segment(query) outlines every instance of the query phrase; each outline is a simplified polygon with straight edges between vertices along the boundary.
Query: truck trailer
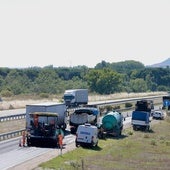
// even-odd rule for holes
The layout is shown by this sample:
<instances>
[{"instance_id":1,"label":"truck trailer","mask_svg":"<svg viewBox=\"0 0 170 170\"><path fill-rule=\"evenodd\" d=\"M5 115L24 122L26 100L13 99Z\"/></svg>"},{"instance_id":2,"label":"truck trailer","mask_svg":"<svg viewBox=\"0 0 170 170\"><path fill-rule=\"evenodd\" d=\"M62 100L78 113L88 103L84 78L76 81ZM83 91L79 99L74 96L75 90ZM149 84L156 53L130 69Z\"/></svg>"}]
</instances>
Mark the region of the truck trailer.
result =
<instances>
[{"instance_id":1,"label":"truck trailer","mask_svg":"<svg viewBox=\"0 0 170 170\"><path fill-rule=\"evenodd\" d=\"M133 111L132 114L132 121L131 123L133 127L133 130L142 130L149 131L150 127L150 120L151 122L150 117L150 113L145 111Z\"/></svg>"},{"instance_id":2,"label":"truck trailer","mask_svg":"<svg viewBox=\"0 0 170 170\"><path fill-rule=\"evenodd\" d=\"M64 93L64 94L63 98L65 103L67 107L75 107L81 105L86 105L88 102L88 89L68 89L70 90L66 90Z\"/></svg>"},{"instance_id":3,"label":"truck trailer","mask_svg":"<svg viewBox=\"0 0 170 170\"><path fill-rule=\"evenodd\" d=\"M57 136L60 131L63 135L64 138L64 132L67 126L67 118L66 105L62 103L41 103L39 104L34 104L26 105L26 123L27 141L27 146L40 145L58 146L57 140Z\"/></svg>"},{"instance_id":4,"label":"truck trailer","mask_svg":"<svg viewBox=\"0 0 170 170\"><path fill-rule=\"evenodd\" d=\"M97 125L97 123L99 119L100 113L99 109L98 109L94 107L82 107L75 109L75 110L70 116L69 122L70 128L71 133L75 134L79 125L82 125L86 123L90 123L92 125Z\"/></svg>"},{"instance_id":5,"label":"truck trailer","mask_svg":"<svg viewBox=\"0 0 170 170\"><path fill-rule=\"evenodd\" d=\"M105 138L107 134L108 135L119 137L122 133L123 127L123 123L124 119L122 114L116 111L110 111L107 113L102 117L101 117L99 125L98 123L99 133L99 137L101 138Z\"/></svg>"}]
</instances>

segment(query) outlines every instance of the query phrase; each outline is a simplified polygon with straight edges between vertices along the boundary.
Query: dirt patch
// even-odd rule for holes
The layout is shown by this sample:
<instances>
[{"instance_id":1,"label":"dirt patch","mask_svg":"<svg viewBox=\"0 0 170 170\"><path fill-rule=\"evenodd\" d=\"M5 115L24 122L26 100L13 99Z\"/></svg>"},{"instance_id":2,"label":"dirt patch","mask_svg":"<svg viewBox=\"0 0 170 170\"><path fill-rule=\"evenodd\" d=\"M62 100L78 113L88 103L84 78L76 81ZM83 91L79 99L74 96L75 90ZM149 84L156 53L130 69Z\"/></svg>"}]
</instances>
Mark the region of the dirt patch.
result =
<instances>
[{"instance_id":1,"label":"dirt patch","mask_svg":"<svg viewBox=\"0 0 170 170\"><path fill-rule=\"evenodd\" d=\"M0 103L0 110L6 110L13 109L26 108L24 107L28 104L38 103L49 102L59 102L59 100L57 99L51 99L53 100L49 99L43 99L39 100L41 99L35 100L30 99L26 99L24 100L9 100L5 101L5 100L1 102Z\"/></svg>"}]
</instances>

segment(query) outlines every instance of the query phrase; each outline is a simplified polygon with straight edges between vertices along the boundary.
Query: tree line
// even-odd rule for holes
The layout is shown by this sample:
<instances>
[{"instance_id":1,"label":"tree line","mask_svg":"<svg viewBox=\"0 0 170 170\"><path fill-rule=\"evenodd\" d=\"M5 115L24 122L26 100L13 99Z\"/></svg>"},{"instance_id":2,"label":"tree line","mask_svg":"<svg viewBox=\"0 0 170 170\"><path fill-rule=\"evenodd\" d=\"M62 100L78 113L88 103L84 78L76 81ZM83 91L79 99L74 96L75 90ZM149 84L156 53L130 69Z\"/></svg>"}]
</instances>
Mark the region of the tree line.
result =
<instances>
[{"instance_id":1,"label":"tree line","mask_svg":"<svg viewBox=\"0 0 170 170\"><path fill-rule=\"evenodd\" d=\"M0 68L0 95L7 97L15 95L26 94L32 94L36 95L45 94L62 94L67 89L83 88L87 88L91 93L104 94L111 94L119 92L137 92L160 91L170 91L170 68L157 68L145 67L142 63L131 60L120 62L114 63L110 63L103 61L99 63L93 68L88 68L87 66L63 67L54 67L51 65L41 68L42 67L18 68Z\"/></svg>"}]
</instances>

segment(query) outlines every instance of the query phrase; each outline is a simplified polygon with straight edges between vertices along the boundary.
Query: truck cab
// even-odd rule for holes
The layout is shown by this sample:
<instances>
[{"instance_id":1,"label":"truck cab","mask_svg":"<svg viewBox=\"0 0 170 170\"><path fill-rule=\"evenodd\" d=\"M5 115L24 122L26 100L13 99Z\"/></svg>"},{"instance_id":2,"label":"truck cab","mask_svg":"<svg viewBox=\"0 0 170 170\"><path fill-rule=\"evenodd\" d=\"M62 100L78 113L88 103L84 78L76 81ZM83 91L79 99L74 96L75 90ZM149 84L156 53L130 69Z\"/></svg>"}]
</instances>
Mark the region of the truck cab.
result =
<instances>
[{"instance_id":1,"label":"truck cab","mask_svg":"<svg viewBox=\"0 0 170 170\"><path fill-rule=\"evenodd\" d=\"M58 144L57 138L59 131L63 134L63 138L64 136L64 132L58 126L58 114L50 112L33 112L29 114L29 121L26 122L27 126L27 145L30 146L35 146L39 145L42 146L46 145L51 146L57 146Z\"/></svg>"},{"instance_id":2,"label":"truck cab","mask_svg":"<svg viewBox=\"0 0 170 170\"><path fill-rule=\"evenodd\" d=\"M69 89L65 91L64 94L63 98L65 103L67 107L76 107L80 105L83 105L88 103L88 89Z\"/></svg>"}]
</instances>

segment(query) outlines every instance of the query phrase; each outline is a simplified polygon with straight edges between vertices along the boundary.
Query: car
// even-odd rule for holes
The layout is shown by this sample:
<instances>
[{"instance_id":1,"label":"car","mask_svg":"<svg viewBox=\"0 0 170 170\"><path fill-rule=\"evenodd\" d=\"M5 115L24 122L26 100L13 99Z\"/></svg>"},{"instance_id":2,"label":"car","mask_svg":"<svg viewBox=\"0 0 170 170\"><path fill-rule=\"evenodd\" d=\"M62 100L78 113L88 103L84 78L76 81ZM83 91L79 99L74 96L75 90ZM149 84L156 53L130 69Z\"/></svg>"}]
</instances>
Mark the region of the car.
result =
<instances>
[{"instance_id":1,"label":"car","mask_svg":"<svg viewBox=\"0 0 170 170\"><path fill-rule=\"evenodd\" d=\"M159 119L163 120L165 116L164 112L162 111L154 111L152 116L154 120L155 119Z\"/></svg>"}]
</instances>

